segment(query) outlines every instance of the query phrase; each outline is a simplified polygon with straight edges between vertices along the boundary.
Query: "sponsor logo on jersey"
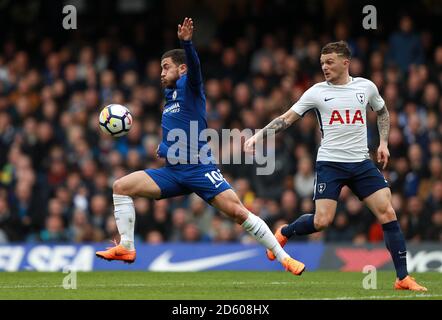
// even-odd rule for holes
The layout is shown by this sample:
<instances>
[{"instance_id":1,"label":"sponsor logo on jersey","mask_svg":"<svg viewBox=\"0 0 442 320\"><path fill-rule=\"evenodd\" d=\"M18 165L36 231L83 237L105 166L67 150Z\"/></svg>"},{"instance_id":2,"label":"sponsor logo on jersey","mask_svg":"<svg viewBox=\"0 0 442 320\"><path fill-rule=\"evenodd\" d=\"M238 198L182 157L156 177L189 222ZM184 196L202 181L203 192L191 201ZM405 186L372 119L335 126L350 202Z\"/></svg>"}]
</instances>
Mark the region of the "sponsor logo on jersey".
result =
<instances>
[{"instance_id":1,"label":"sponsor logo on jersey","mask_svg":"<svg viewBox=\"0 0 442 320\"><path fill-rule=\"evenodd\" d=\"M333 110L330 118L329 125L331 125L335 123L346 124L355 124L359 122L364 125L364 121L361 110L356 110L353 115L349 112L352 111L347 109L343 114L338 110Z\"/></svg>"},{"instance_id":2,"label":"sponsor logo on jersey","mask_svg":"<svg viewBox=\"0 0 442 320\"><path fill-rule=\"evenodd\" d=\"M179 103L175 103L173 104L165 109L164 108L163 114L170 113L175 113L180 112L180 107Z\"/></svg>"}]
</instances>

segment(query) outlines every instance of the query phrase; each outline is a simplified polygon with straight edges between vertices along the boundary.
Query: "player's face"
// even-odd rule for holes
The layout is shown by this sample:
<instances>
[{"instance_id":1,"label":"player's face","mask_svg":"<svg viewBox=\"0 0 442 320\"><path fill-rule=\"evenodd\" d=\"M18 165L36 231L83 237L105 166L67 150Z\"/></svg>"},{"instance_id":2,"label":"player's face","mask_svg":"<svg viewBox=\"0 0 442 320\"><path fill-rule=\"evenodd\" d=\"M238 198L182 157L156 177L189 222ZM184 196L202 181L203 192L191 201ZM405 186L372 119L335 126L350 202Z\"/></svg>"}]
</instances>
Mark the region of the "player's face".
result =
<instances>
[{"instance_id":1,"label":"player's face","mask_svg":"<svg viewBox=\"0 0 442 320\"><path fill-rule=\"evenodd\" d=\"M180 77L180 66L174 63L171 57L169 57L162 60L161 63L162 72L161 73L161 82L162 86L167 88L171 88L175 87L176 83L176 82Z\"/></svg>"},{"instance_id":2,"label":"player's face","mask_svg":"<svg viewBox=\"0 0 442 320\"><path fill-rule=\"evenodd\" d=\"M343 57L337 55L337 53L332 53L328 54L322 54L320 58L321 67L326 81L333 83L339 81L346 73L348 69L349 64L349 60Z\"/></svg>"}]
</instances>

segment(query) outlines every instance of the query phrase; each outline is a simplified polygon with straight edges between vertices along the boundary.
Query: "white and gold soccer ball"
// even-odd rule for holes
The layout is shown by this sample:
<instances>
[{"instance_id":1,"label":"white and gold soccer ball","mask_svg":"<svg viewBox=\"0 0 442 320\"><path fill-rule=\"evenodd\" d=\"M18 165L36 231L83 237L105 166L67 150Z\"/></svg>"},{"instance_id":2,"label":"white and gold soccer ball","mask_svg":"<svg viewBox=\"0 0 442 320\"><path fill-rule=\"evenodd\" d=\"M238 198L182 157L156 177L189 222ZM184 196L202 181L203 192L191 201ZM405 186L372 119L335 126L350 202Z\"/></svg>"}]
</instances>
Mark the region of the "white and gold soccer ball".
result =
<instances>
[{"instance_id":1,"label":"white and gold soccer ball","mask_svg":"<svg viewBox=\"0 0 442 320\"><path fill-rule=\"evenodd\" d=\"M99 126L103 132L114 137L120 137L126 135L129 131L131 127L133 120L132 116L129 110L125 106L117 104L110 104L102 109L100 113L99 120Z\"/></svg>"}]
</instances>

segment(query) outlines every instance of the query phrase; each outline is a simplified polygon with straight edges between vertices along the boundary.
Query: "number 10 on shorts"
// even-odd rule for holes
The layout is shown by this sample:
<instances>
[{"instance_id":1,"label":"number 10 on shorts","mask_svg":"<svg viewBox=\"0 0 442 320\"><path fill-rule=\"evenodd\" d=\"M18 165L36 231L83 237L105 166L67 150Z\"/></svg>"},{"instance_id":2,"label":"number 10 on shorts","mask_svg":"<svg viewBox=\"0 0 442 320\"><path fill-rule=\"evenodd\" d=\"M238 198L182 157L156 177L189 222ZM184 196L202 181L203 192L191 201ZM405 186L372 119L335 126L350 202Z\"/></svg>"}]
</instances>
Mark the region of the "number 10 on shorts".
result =
<instances>
[{"instance_id":1,"label":"number 10 on shorts","mask_svg":"<svg viewBox=\"0 0 442 320\"><path fill-rule=\"evenodd\" d=\"M205 175L211 182L215 187L216 188L218 188L225 180L219 169L216 171L211 171L210 173L206 173Z\"/></svg>"}]
</instances>

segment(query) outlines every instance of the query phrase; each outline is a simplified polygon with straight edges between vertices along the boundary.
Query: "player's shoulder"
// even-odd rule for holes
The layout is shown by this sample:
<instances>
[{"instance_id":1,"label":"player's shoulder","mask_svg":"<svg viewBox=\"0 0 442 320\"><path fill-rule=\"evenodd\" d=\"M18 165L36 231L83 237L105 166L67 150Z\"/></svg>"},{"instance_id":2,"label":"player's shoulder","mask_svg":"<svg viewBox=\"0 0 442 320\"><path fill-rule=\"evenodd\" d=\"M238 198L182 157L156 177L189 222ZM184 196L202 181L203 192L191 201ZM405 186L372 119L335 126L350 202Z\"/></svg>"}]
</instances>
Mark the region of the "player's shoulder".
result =
<instances>
[{"instance_id":1,"label":"player's shoulder","mask_svg":"<svg viewBox=\"0 0 442 320\"><path fill-rule=\"evenodd\" d=\"M196 88L191 86L191 83L189 82L189 78L187 74L183 74L178 80L177 83L177 87L192 91L194 94L201 95L201 94L204 95L204 88L203 84L201 84L197 87Z\"/></svg>"},{"instance_id":2,"label":"player's shoulder","mask_svg":"<svg viewBox=\"0 0 442 320\"><path fill-rule=\"evenodd\" d=\"M314 96L316 95L325 89L327 89L327 84L324 80L324 82L320 82L313 85L308 89L306 90L304 94L312 95Z\"/></svg>"},{"instance_id":3,"label":"player's shoulder","mask_svg":"<svg viewBox=\"0 0 442 320\"><path fill-rule=\"evenodd\" d=\"M353 83L366 84L372 84L374 83L370 80L366 78L362 77L352 77L352 81Z\"/></svg>"},{"instance_id":4,"label":"player's shoulder","mask_svg":"<svg viewBox=\"0 0 442 320\"><path fill-rule=\"evenodd\" d=\"M353 84L357 85L361 85L367 87L371 89L373 88L377 88L375 84L370 80L366 78L360 77L353 77Z\"/></svg>"},{"instance_id":5,"label":"player's shoulder","mask_svg":"<svg viewBox=\"0 0 442 320\"><path fill-rule=\"evenodd\" d=\"M326 81L321 81L323 82L319 82L313 85L313 87L312 85L310 89L312 89L316 90L328 87L328 85Z\"/></svg>"}]
</instances>

